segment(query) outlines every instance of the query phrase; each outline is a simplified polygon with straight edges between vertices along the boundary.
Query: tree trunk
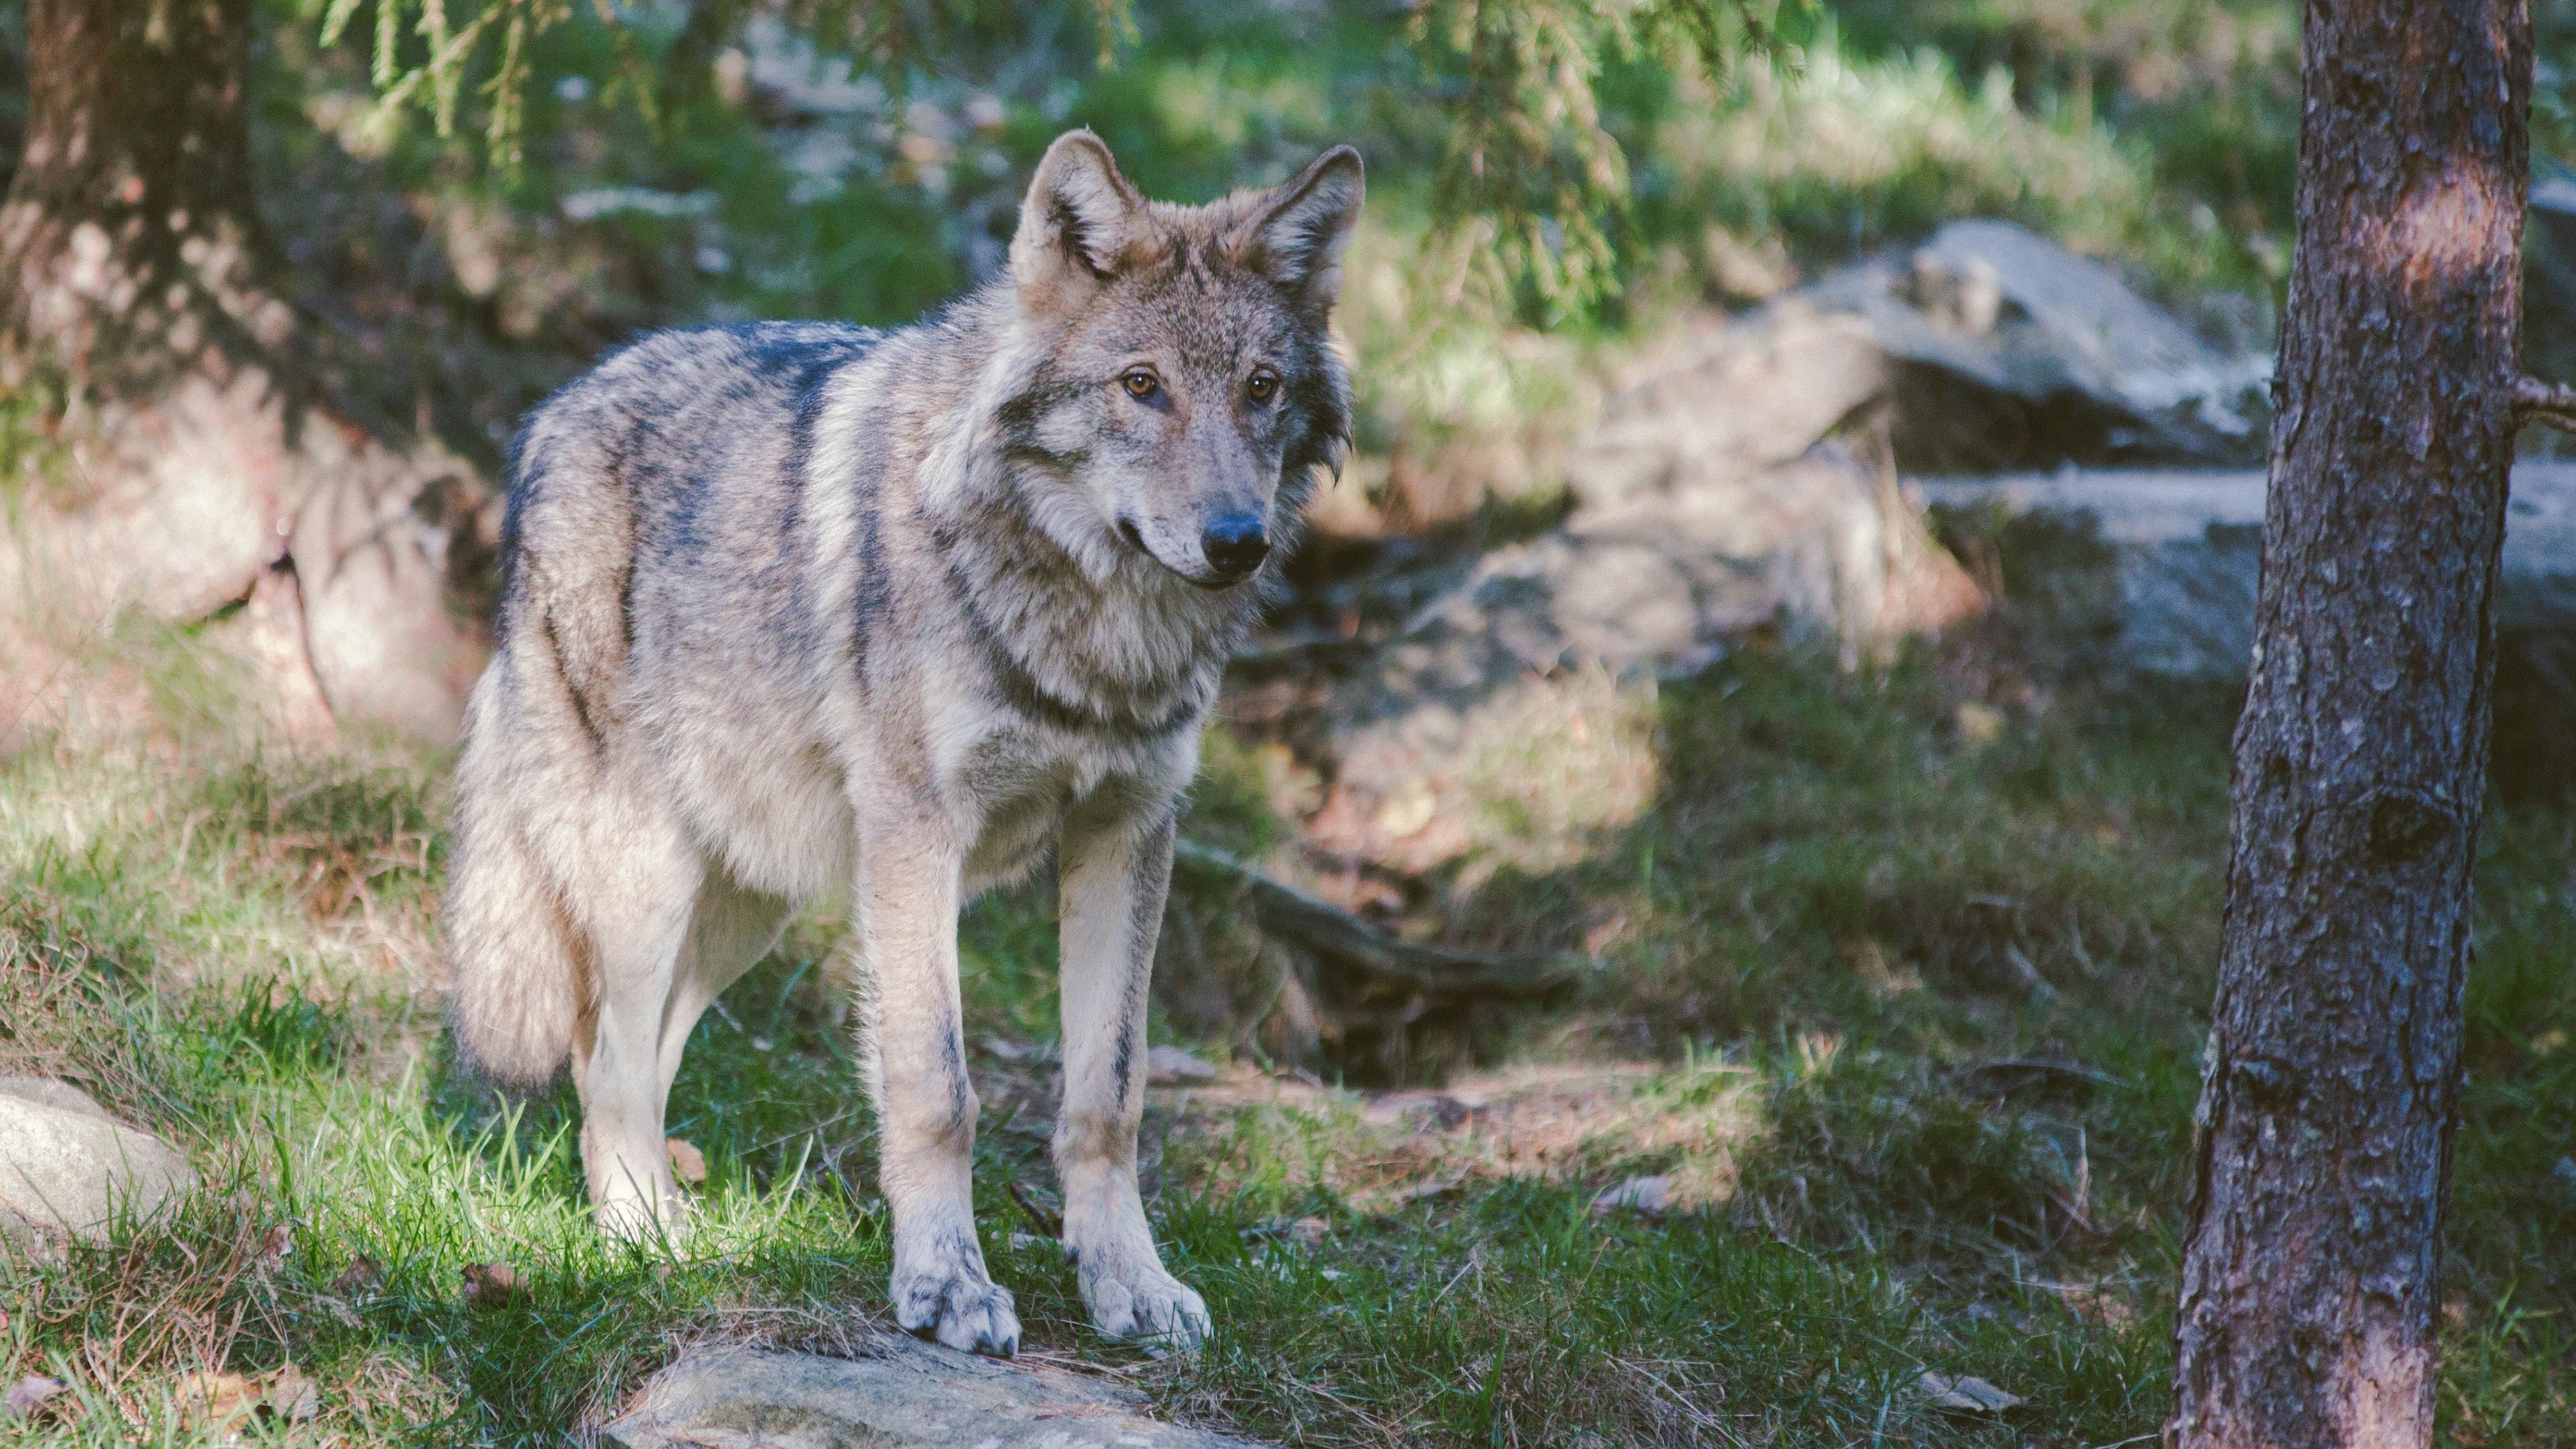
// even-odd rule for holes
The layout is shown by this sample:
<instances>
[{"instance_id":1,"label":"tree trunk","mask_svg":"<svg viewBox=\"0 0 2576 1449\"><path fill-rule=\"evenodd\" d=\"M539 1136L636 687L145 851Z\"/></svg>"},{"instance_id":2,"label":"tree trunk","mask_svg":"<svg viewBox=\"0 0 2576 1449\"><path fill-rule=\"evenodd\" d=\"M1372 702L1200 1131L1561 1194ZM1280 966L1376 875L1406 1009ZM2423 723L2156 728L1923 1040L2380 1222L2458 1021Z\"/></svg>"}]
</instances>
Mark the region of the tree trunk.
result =
<instances>
[{"instance_id":1,"label":"tree trunk","mask_svg":"<svg viewBox=\"0 0 2576 1449\"><path fill-rule=\"evenodd\" d=\"M249 596L265 570L292 570L297 586L268 596L300 599L291 649L263 640L256 658L308 661L311 680L277 682L282 690L318 687L334 713L441 737L452 731L477 662L476 631L450 615L450 568L471 551L473 480L457 463L400 442L392 427L360 425L312 384L300 354L311 328L271 286L275 265L255 208L247 125L251 0L30 0L26 14L30 84L26 147L0 216L0 388L37 393L51 408L69 464L28 489L0 555L0 613L88 630L128 606L185 621Z\"/></svg>"},{"instance_id":2,"label":"tree trunk","mask_svg":"<svg viewBox=\"0 0 2576 1449\"><path fill-rule=\"evenodd\" d=\"M2530 35L2524 0L2312 0L2306 14L2297 247L2282 345L2250 690L2234 741L2232 851L2221 969L2198 1117L2196 1174L2177 1320L2177 1406L2168 1446L2411 1449L2431 1442L2442 1224L2458 1095L2462 987L2470 949L2471 875L2489 751L2496 586L2517 395L2519 244L2525 207Z\"/></svg>"}]
</instances>

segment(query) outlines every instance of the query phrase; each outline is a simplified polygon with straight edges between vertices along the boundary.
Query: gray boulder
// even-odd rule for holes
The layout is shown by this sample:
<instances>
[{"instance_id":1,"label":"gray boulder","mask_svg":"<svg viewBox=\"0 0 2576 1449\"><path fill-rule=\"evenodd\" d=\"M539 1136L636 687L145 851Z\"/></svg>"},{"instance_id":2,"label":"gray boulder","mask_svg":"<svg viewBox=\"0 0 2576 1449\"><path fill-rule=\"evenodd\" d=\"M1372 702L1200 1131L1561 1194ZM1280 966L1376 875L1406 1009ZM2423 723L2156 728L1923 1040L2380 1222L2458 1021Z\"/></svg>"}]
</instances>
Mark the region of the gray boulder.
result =
<instances>
[{"instance_id":1,"label":"gray boulder","mask_svg":"<svg viewBox=\"0 0 2576 1449\"><path fill-rule=\"evenodd\" d=\"M1711 665L1735 638L1755 629L1816 641L1854 660L1908 634L1941 627L1975 612L1983 601L1974 584L1930 537L1885 470L1830 442L1784 461L1749 467L1714 454L1675 461L1665 480L1577 510L1558 531L1484 555L1461 584L1427 604L1325 705L1318 724L1347 822L1336 846L1423 870L1476 844L1458 829L1486 776L1535 732L1555 737L1570 727L1583 747L1559 750L1548 763L1568 792L1605 805L1633 792L1641 763L1619 730L1593 731L1580 717L1632 712L1611 696L1651 697L1655 679L1685 676ZM1617 823L1606 819L1563 822L1575 830Z\"/></svg>"},{"instance_id":2,"label":"gray boulder","mask_svg":"<svg viewBox=\"0 0 2576 1449\"><path fill-rule=\"evenodd\" d=\"M197 1184L197 1176L182 1155L156 1136L116 1120L85 1093L65 1083L41 1078L0 1077L0 1231L25 1246L57 1234L97 1236L122 1216L145 1220L158 1214Z\"/></svg>"},{"instance_id":3,"label":"gray boulder","mask_svg":"<svg viewBox=\"0 0 2576 1449\"><path fill-rule=\"evenodd\" d=\"M1463 823L1501 775L1549 774L1562 789L1528 793L1594 802L1581 818L1534 822L1538 833L1567 837L1620 824L1651 789L1652 760L1632 730L1597 730L1605 715L1632 720L1654 680L1695 672L1752 630L1825 644L1850 662L1975 614L1984 599L1933 538L1890 461L2145 458L2205 462L2259 454L2265 359L2231 356L2131 289L2116 271L2005 221L1970 220L1944 226L1920 246L1874 255L1740 317L1690 329L1614 397L1569 453L1567 483L1576 504L1561 529L1481 556L1333 688L1299 744L1333 784L1332 802L1306 835L1326 850L1417 871L1489 847L1535 870L1550 853ZM2243 634L2242 542L2192 525L2192 550L2139 549L2124 565L2141 652L2180 661L2224 654ZM1535 735L1564 743L1544 757L1512 758Z\"/></svg>"},{"instance_id":4,"label":"gray boulder","mask_svg":"<svg viewBox=\"0 0 2576 1449\"><path fill-rule=\"evenodd\" d=\"M1607 803L1634 792L1637 752L1577 721L1635 710L1603 696L1651 694L1652 681L1701 671L1750 630L1818 643L1852 661L1976 613L1983 601L1974 583L1929 535L1918 510L1901 495L1883 449L1828 434L1887 395L1896 369L1852 316L1777 305L1703 339L1613 398L1571 454L1569 484L1578 504L1557 531L1484 554L1457 584L1425 603L1321 709L1312 752L1327 759L1344 808L1328 845L1419 871L1474 847L1459 825L1482 773L1534 732L1584 731L1587 746L1551 761L1572 794ZM1578 830L1617 823L1607 817L1565 822Z\"/></svg>"},{"instance_id":5,"label":"gray boulder","mask_svg":"<svg viewBox=\"0 0 2576 1449\"><path fill-rule=\"evenodd\" d=\"M2052 474L1910 480L1907 486L1935 503L1988 506L2068 522L2086 542L2041 568L2052 606L2101 641L2101 664L2154 676L2222 681L2242 679L2250 662L2266 479L2261 471L2068 470ZM2576 738L2564 726L2576 713L2576 461L2531 458L2514 466L2495 609L2497 639L2492 776L2505 793L2564 797L2576 790Z\"/></svg>"},{"instance_id":6,"label":"gray boulder","mask_svg":"<svg viewBox=\"0 0 2576 1449\"><path fill-rule=\"evenodd\" d=\"M1249 1442L1153 1420L1141 1395L1112 1384L1062 1371L968 1356L886 1332L869 1340L866 1357L844 1358L721 1347L691 1351L649 1382L624 1414L604 1427L606 1438L629 1449L989 1449L1243 1449Z\"/></svg>"},{"instance_id":7,"label":"gray boulder","mask_svg":"<svg viewBox=\"0 0 2576 1449\"><path fill-rule=\"evenodd\" d=\"M1702 489L1711 480L1731 480L1794 460L1848 418L1889 393L1898 369L1867 317L1799 293L1702 333L1607 400L1601 417L1572 447L1568 461L1568 488L1583 508L1612 510Z\"/></svg>"},{"instance_id":8,"label":"gray boulder","mask_svg":"<svg viewBox=\"0 0 2576 1449\"><path fill-rule=\"evenodd\" d=\"M1894 378L1894 426L1899 455L1910 466L2034 466L2066 460L2215 464L2259 461L2271 363L2268 354L2230 354L2203 340L2178 318L2136 293L2115 270L2010 222L1974 218L1945 225L1921 246L1869 258L1771 304L1847 318L1865 331Z\"/></svg>"},{"instance_id":9,"label":"gray boulder","mask_svg":"<svg viewBox=\"0 0 2576 1449\"><path fill-rule=\"evenodd\" d=\"M2136 292L2115 270L2010 222L1977 218L1946 224L1919 246L1874 254L1703 334L1615 397L1569 458L1569 486L1586 505L1603 506L1674 485L1678 471L1737 476L1791 459L1865 409L1882 409L1901 462L1914 467L2001 467L2117 459L2199 464L2259 462L2270 356L2227 353Z\"/></svg>"}]
</instances>

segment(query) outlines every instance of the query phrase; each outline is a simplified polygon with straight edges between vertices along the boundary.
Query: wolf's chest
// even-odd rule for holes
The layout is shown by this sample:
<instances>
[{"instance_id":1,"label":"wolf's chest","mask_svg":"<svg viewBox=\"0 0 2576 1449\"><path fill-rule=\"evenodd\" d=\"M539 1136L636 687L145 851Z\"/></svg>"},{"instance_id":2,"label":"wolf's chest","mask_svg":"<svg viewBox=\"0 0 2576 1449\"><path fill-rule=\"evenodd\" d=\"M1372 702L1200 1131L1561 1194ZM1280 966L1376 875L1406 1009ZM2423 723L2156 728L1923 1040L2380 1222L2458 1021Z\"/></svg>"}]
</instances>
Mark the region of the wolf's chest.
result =
<instances>
[{"instance_id":1,"label":"wolf's chest","mask_svg":"<svg viewBox=\"0 0 2576 1449\"><path fill-rule=\"evenodd\" d=\"M969 890L980 890L1019 879L1036 865L1054 840L1066 808L1098 789L1119 763L1106 750L1066 742L1052 731L1006 730L987 738L961 760L953 784L976 818L976 830L966 867Z\"/></svg>"}]
</instances>

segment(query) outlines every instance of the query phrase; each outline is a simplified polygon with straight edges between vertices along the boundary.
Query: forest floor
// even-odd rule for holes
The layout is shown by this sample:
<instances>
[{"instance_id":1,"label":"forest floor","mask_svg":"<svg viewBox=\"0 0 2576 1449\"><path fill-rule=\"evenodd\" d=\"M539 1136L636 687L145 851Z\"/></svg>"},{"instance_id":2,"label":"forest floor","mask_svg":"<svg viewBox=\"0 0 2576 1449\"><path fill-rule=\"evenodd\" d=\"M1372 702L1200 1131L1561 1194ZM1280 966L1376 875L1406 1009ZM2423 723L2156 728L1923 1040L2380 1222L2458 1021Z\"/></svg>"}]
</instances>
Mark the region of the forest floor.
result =
<instances>
[{"instance_id":1,"label":"forest floor","mask_svg":"<svg viewBox=\"0 0 2576 1449\"><path fill-rule=\"evenodd\" d=\"M1546 874L1496 873L1451 924L1491 942L1581 930L1595 967L1564 999L1497 1019L1440 1078L1363 1091L1198 1042L1216 1078L1153 1089L1147 1136L1152 1206L1173 1267L1207 1295L1218 1335L1198 1357L1156 1359L1093 1336L1043 1216L1053 944L1043 892L1002 895L969 913L964 952L984 1114L977 1188L992 1269L1019 1297L1028 1354L1136 1383L1177 1417L1299 1445L2129 1445L2149 1442L2166 1404L2171 1291L2225 854L2226 693L2118 688L2024 669L2001 631L1864 670L1753 648L1650 702L1656 789L1626 825L1588 834ZM47 1375L68 1387L30 1417L0 1422L9 1442L564 1442L689 1342L727 1339L825 1347L883 1314L888 1235L842 1006L833 911L817 911L698 1028L670 1123L706 1160L688 1232L650 1252L603 1245L583 1213L568 1091L510 1106L448 1070L433 936L444 855L442 761L371 744L294 754L264 737L216 624L55 642L0 768L0 1071L64 1075L185 1148L207 1178L173 1223L0 1267L0 1378ZM2445 1318L2441 1424L2456 1445L2576 1443L2576 1246L2576 814L2550 803L2499 802L2486 828ZM314 1386L310 1414L213 1420L204 1373L244 1375L253 1402L288 1363ZM1944 1404L1924 1373L1984 1379L2020 1401L1999 1413ZM1244 793L1216 780L1191 828L1224 834Z\"/></svg>"},{"instance_id":2,"label":"forest floor","mask_svg":"<svg viewBox=\"0 0 2576 1449\"><path fill-rule=\"evenodd\" d=\"M2171 1302L2223 882L2230 691L2109 683L2041 622L2014 619L1876 668L1757 647L1590 720L1640 764L1614 801L1570 799L1551 737L1491 771L1467 860L1424 887L1446 941L1582 952L1591 968L1557 999L1436 1025L1399 1081L1369 1087L1263 1058L1258 1033L1189 1042L1219 1073L1150 1093L1150 1201L1173 1267L1208 1297L1218 1335L1195 1359L1156 1359L1092 1335L1044 1217L1054 941L1044 886L978 903L963 932L982 1121L977 1186L989 1260L1020 1301L1029 1355L1136 1383L1175 1416L1300 1445L2145 1445L2167 1404ZM1137 53L1094 71L1033 42L985 94L939 77L859 103L816 54L736 98L683 93L653 126L615 93L615 47L579 26L541 36L527 171L470 165L426 126L370 127L367 46L316 49L313 25L273 25L258 50L262 203L308 308L355 350L348 385L491 469L524 407L640 327L759 315L903 322L965 283L1041 147L1066 123L1095 125L1153 195L1208 197L1354 139L1370 154L1371 213L1341 317L1358 359L1364 431L1352 471L1399 523L1555 514L1551 467L1659 309L1751 301L1955 216L2007 216L2122 265L2230 349L2264 354L2288 261L2298 7L2283 0L2093 0L1938 7L1836 0L1795 65L1714 92L1613 75L1607 119L1638 166L1633 273L1619 306L1534 328L1511 296L1464 297L1428 249L1436 88L1386 62L1397 6L1148 6ZM235 655L239 621L0 639L0 1072L63 1076L187 1150L207 1182L172 1224L40 1260L0 1254L0 1387L39 1375L65 1386L30 1415L0 1406L0 1443L565 1443L689 1343L720 1338L829 1348L883 1317L888 1239L839 982L837 908L820 906L698 1028L670 1120L707 1163L690 1230L665 1252L606 1247L584 1214L568 1091L504 1104L450 1071L435 946L447 762L376 741L296 752L264 726ZM2576 808L2512 798L2487 815L2444 1314L2441 1433L2453 1445L2576 1445ZM1213 741L1191 833L1250 854L1291 817L1251 720ZM15 155L24 8L0 0L0 155ZM2533 365L2568 366L2565 287L2534 287ZM0 473L20 473L43 400L0 396ZM1982 1378L2020 1401L2001 1413L1945 1405L1923 1375ZM2572 112L2543 95L2537 150L2568 155ZM2569 55L2570 7L2541 7L2542 57ZM218 1421L208 1402L312 1408Z\"/></svg>"}]
</instances>

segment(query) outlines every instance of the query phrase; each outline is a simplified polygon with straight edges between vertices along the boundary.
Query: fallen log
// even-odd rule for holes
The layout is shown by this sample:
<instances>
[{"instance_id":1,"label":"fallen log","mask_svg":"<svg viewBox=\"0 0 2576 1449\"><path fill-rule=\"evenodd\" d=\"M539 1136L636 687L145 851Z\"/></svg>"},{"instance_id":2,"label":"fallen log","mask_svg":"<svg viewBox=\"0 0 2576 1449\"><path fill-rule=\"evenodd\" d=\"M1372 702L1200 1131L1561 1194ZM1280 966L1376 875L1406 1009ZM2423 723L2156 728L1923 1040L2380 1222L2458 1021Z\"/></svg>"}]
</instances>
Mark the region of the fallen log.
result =
<instances>
[{"instance_id":1,"label":"fallen log","mask_svg":"<svg viewBox=\"0 0 2576 1449\"><path fill-rule=\"evenodd\" d=\"M1237 891L1253 913L1260 930L1330 964L1415 993L1452 999L1474 997L1526 998L1543 995L1574 980L1587 966L1582 957L1547 953L1489 954L1409 942L1312 894L1277 879L1220 848L1182 838L1175 846L1175 866L1181 873Z\"/></svg>"}]
</instances>

